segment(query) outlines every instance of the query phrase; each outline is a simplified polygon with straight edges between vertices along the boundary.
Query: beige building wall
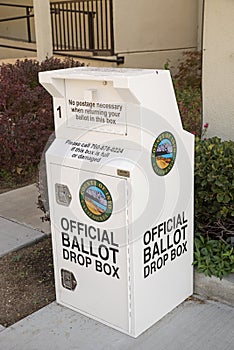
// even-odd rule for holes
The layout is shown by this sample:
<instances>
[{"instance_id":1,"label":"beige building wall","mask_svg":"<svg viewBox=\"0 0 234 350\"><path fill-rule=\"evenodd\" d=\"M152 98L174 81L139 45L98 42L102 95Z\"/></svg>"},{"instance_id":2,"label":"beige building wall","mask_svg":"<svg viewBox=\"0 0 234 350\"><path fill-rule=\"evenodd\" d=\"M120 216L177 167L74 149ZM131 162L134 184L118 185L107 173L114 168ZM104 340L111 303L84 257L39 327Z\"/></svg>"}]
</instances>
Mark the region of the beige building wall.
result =
<instances>
[{"instance_id":1,"label":"beige building wall","mask_svg":"<svg viewBox=\"0 0 234 350\"><path fill-rule=\"evenodd\" d=\"M115 44L115 52L121 54L125 57L126 66L155 68L156 67L161 68L169 58L172 64L176 64L178 59L185 50L197 49L198 41L198 32L199 6L200 0L141 0L135 1L127 0L114 0L114 22Z\"/></svg>"},{"instance_id":2,"label":"beige building wall","mask_svg":"<svg viewBox=\"0 0 234 350\"><path fill-rule=\"evenodd\" d=\"M213 136L217 135L223 139L230 139L234 140L234 45L234 0L205 0L204 23L203 52L203 116L204 122L209 122L208 136Z\"/></svg>"},{"instance_id":3,"label":"beige building wall","mask_svg":"<svg viewBox=\"0 0 234 350\"><path fill-rule=\"evenodd\" d=\"M0 37L11 38L13 38L19 40L28 40L27 31L26 19L24 18L25 19L20 19L12 21L0 23ZM0 17L1 19L10 17L25 16L27 11L23 8L12 7L4 6L0 6ZM33 5L33 0L4 0L3 3L10 4L28 5L31 6ZM32 41L35 41L34 20L32 17L30 20L31 27Z\"/></svg>"},{"instance_id":4,"label":"beige building wall","mask_svg":"<svg viewBox=\"0 0 234 350\"><path fill-rule=\"evenodd\" d=\"M34 48L35 50L35 45L24 43L28 38L27 30L26 19L21 19L12 21L0 23L0 44L8 46L13 44L14 46L19 47L23 46L27 48ZM2 47L1 45L0 50L0 59L16 58L35 57L35 53L31 51L19 50L12 48ZM26 15L26 10L23 8L10 7L4 6L0 6L0 19L12 17L22 16ZM3 3L8 4L12 4L27 5L32 6L33 0L4 0ZM35 41L34 18L30 18L31 32L31 37L32 41ZM16 39L13 41L9 42L9 38Z\"/></svg>"},{"instance_id":5,"label":"beige building wall","mask_svg":"<svg viewBox=\"0 0 234 350\"><path fill-rule=\"evenodd\" d=\"M21 50L13 48L5 47L0 46L0 60L5 61L8 59L27 58L36 58L36 48L35 43L33 46L32 44L30 45L26 43L22 43L23 46L24 44L24 47L33 48L34 48L35 51L31 51ZM9 46L9 40L4 39L0 39L0 44L3 45ZM21 47L21 42L15 41L13 41L13 42L15 46L19 46ZM12 43L11 41L10 45Z\"/></svg>"}]
</instances>

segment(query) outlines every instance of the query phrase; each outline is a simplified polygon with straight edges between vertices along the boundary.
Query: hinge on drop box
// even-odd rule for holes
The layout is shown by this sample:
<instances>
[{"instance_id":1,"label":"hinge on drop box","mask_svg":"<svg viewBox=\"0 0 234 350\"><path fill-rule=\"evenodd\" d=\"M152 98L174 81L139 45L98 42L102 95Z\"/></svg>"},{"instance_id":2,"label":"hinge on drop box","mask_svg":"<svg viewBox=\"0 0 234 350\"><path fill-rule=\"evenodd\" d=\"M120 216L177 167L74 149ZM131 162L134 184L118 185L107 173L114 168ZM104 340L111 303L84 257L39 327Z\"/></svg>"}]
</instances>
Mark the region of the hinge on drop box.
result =
<instances>
[{"instance_id":1,"label":"hinge on drop box","mask_svg":"<svg viewBox=\"0 0 234 350\"><path fill-rule=\"evenodd\" d=\"M117 169L117 174L118 176L127 177L129 178L130 176L130 172L126 170L121 169Z\"/></svg>"}]
</instances>

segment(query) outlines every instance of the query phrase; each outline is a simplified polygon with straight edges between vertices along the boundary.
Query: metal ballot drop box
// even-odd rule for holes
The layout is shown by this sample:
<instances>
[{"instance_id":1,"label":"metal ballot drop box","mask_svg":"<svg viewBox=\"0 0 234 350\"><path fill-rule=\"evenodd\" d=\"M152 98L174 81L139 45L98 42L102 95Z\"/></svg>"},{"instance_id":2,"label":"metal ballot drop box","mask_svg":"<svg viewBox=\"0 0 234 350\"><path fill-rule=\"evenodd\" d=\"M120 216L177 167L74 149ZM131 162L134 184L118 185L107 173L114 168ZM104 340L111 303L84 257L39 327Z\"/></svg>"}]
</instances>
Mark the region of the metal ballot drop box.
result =
<instances>
[{"instance_id":1,"label":"metal ballot drop box","mask_svg":"<svg viewBox=\"0 0 234 350\"><path fill-rule=\"evenodd\" d=\"M183 130L169 71L159 70L116 69L81 67L40 73L40 81L53 97L55 129L56 138L46 153L47 171L57 302L134 337L139 335L183 301L193 293L193 135Z\"/></svg>"}]
</instances>

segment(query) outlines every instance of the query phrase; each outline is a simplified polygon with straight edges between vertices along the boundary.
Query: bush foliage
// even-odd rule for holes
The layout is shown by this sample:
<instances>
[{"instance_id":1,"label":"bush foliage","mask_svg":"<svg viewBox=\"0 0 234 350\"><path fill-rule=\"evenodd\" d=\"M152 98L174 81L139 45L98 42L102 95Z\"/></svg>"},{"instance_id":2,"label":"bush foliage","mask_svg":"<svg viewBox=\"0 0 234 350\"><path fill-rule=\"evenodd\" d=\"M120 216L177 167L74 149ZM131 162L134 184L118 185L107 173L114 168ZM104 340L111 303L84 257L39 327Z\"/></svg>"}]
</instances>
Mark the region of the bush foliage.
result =
<instances>
[{"instance_id":1,"label":"bush foliage","mask_svg":"<svg viewBox=\"0 0 234 350\"><path fill-rule=\"evenodd\" d=\"M227 274L234 271L234 253L233 248L230 244L234 237L234 225L233 221L234 215L234 141L222 141L217 137L212 138L201 140L197 138L195 150L195 230L196 234L194 263L197 267L198 271L210 276L211 274L221 278Z\"/></svg>"},{"instance_id":2,"label":"bush foliage","mask_svg":"<svg viewBox=\"0 0 234 350\"><path fill-rule=\"evenodd\" d=\"M177 73L173 76L173 80L178 104L184 128L196 135L195 156L195 243L194 263L198 271L210 276L213 275L220 278L231 272L234 272L234 252L231 243L234 239L234 226L233 222L234 212L234 174L233 170L234 162L234 142L230 141L226 141L222 142L217 136L210 139L201 138L202 131L201 90L201 56L200 52L191 51L193 52L185 52L183 59L178 67ZM204 124L205 132L209 124Z\"/></svg>"},{"instance_id":3,"label":"bush foliage","mask_svg":"<svg viewBox=\"0 0 234 350\"><path fill-rule=\"evenodd\" d=\"M221 279L225 276L233 272L234 272L234 248L230 244L228 240L227 242L220 240L215 240L208 237L204 237L202 234L195 238L194 264L198 271L203 273L207 276L211 276L213 275Z\"/></svg>"},{"instance_id":4,"label":"bush foliage","mask_svg":"<svg viewBox=\"0 0 234 350\"><path fill-rule=\"evenodd\" d=\"M197 224L207 222L226 221L234 217L234 141L221 141L221 139L217 137L203 140L196 139L195 158L195 189L196 193L195 200L195 212Z\"/></svg>"},{"instance_id":5,"label":"bush foliage","mask_svg":"<svg viewBox=\"0 0 234 350\"><path fill-rule=\"evenodd\" d=\"M201 105L202 107L201 99L202 101L201 92L201 53L197 51L187 51L183 54L183 58L178 66L177 73L173 77L173 81L177 100L179 108L184 129L196 135L201 136L202 126L202 114Z\"/></svg>"},{"instance_id":6,"label":"bush foliage","mask_svg":"<svg viewBox=\"0 0 234 350\"><path fill-rule=\"evenodd\" d=\"M53 123L52 98L38 82L38 73L41 71L78 66L82 64L71 59L61 60L56 58L52 58L40 63L35 60L27 60L22 61L18 60L15 64L3 64L0 68L0 141L1 145L0 172L0 181L7 181L12 179L16 182L21 181L23 177L32 172L39 163L43 149L49 136L54 128Z\"/></svg>"}]
</instances>

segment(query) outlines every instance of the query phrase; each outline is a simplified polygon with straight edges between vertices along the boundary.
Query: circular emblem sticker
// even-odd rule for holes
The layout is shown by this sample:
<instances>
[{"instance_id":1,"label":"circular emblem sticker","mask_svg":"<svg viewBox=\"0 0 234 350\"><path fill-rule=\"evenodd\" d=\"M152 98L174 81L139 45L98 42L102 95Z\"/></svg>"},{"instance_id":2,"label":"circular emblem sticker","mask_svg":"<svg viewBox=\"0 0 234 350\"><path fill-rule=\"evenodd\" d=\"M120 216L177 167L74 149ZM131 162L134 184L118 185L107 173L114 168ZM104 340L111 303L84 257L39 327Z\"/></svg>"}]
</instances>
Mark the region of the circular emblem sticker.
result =
<instances>
[{"instance_id":1,"label":"circular emblem sticker","mask_svg":"<svg viewBox=\"0 0 234 350\"><path fill-rule=\"evenodd\" d=\"M151 156L152 166L156 174L160 176L163 176L169 173L173 166L175 162L177 148L176 146L176 142L174 136L169 132L162 132L155 141L153 145Z\"/></svg>"},{"instance_id":2,"label":"circular emblem sticker","mask_svg":"<svg viewBox=\"0 0 234 350\"><path fill-rule=\"evenodd\" d=\"M80 189L79 195L81 206L84 211L92 220L100 222L106 221L110 217L112 213L113 207L113 203L111 195L109 191L103 183L97 180L90 179L85 181L82 185Z\"/></svg>"}]
</instances>

